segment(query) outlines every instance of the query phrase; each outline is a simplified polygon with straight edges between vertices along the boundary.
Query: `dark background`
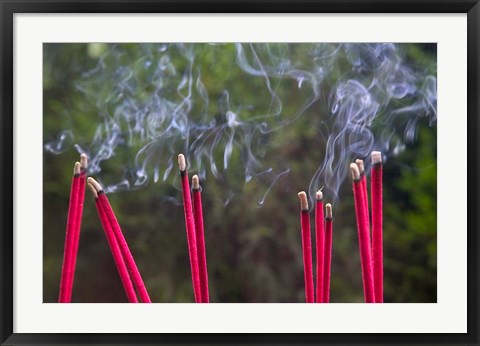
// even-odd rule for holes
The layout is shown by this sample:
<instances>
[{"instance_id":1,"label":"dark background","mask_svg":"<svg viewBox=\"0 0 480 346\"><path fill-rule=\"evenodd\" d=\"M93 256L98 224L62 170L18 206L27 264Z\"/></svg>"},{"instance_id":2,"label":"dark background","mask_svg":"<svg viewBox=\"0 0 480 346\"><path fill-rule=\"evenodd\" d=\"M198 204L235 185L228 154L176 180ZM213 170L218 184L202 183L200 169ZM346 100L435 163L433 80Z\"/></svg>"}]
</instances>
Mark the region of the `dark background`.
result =
<instances>
[{"instance_id":1,"label":"dark background","mask_svg":"<svg viewBox=\"0 0 480 346\"><path fill-rule=\"evenodd\" d=\"M304 292L297 191L308 189L312 177L324 158L327 136L333 125L330 117L332 89L352 72L352 61L339 56L328 69L313 103L297 117L293 117L308 98L305 89L298 88L298 81L285 74L270 77L276 94L282 102L280 117L266 119L270 126L282 124L281 130L258 136L253 146L264 168L272 167L272 174L259 175L246 182L242 148L249 133L242 126L237 129L229 168L223 171L223 160L228 131L211 153L221 171L216 178L208 164L198 165L181 134L161 140L167 149L158 153L160 178L156 183L152 177L155 167L146 166L149 178L143 186L108 194L153 302L193 302L193 297L176 156L179 152L187 152L192 174L204 170L203 193L205 229L211 302L304 302ZM74 144L94 153L100 148L94 139L100 124L115 118L117 112L128 112L149 102L149 95L162 90L162 97L181 103L186 98L177 90L190 66L185 52L180 48L169 47L165 50L158 44L44 44L44 143L58 143L58 154L46 149L44 153L43 284L44 302L57 302L58 296L72 168L80 150ZM385 302L436 302L436 126L419 114L414 138L395 154L393 139L384 168L384 230ZM197 45L193 46L192 81L196 91L188 115L197 123L214 118L221 125L226 110L233 109L239 116L238 120L247 122L257 114L267 113L273 106L263 77L248 74L238 68L235 46L231 45ZM94 206L90 192L86 191L84 210L72 302L126 302L126 298ZM327 185L325 199L333 202L334 214L331 302L363 302L363 295L354 208L350 181L347 177L340 185L337 196ZM109 187L125 178L133 183L136 169L135 156L145 142L120 143L111 157L100 164L101 172L90 172ZM402 44L397 45L405 62L417 76L436 73L436 45ZM283 54L306 71L316 67L308 64L312 47L308 44L289 45ZM391 102L383 101L389 106L381 110L371 125L374 135L380 137ZM196 84L199 75L210 100L207 105L199 101L201 87ZM173 170L166 180L162 179L169 158L173 158ZM70 130L75 136L59 144L58 134ZM400 99L407 106L415 102L413 95ZM350 154L345 161L345 167L359 155ZM404 128L398 127L398 138L404 138ZM367 77L369 70L354 72ZM120 129L128 139L127 126ZM125 109L126 99L134 105ZM293 120L284 126L283 119Z\"/></svg>"}]
</instances>

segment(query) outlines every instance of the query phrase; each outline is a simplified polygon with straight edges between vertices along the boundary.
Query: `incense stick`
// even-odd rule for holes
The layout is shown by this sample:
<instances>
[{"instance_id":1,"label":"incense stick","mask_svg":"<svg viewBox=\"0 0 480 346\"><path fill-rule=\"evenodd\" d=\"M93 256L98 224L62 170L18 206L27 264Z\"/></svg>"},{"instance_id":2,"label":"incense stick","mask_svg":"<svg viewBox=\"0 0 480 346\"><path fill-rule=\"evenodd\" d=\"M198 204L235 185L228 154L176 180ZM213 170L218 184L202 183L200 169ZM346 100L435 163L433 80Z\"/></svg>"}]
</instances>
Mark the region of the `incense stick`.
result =
<instances>
[{"instance_id":1,"label":"incense stick","mask_svg":"<svg viewBox=\"0 0 480 346\"><path fill-rule=\"evenodd\" d=\"M330 303L330 288L331 268L332 246L332 239L333 221L332 206L330 203L326 203L326 215L325 238L325 247L324 276L324 280L323 303Z\"/></svg>"},{"instance_id":2,"label":"incense stick","mask_svg":"<svg viewBox=\"0 0 480 346\"><path fill-rule=\"evenodd\" d=\"M360 255L362 271L362 276L364 292L364 298L365 302L370 303L374 302L373 274L372 270L371 247L369 240L367 225L365 218L364 207L365 209L364 203L363 188L361 182L361 178L358 166L354 162L350 166L353 182L353 190L355 203L355 207L359 244Z\"/></svg>"},{"instance_id":3,"label":"incense stick","mask_svg":"<svg viewBox=\"0 0 480 346\"><path fill-rule=\"evenodd\" d=\"M324 293L324 276L325 238L324 222L323 199L323 194L321 190L318 190L316 194L315 219L316 243L316 302L320 303L324 302L323 291Z\"/></svg>"},{"instance_id":4,"label":"incense stick","mask_svg":"<svg viewBox=\"0 0 480 346\"><path fill-rule=\"evenodd\" d=\"M98 192L94 185L89 180L88 186L92 192L93 196L94 196L96 208L100 219L110 248L123 286L129 302L132 303L138 303L138 301L132 281L119 246L114 234L110 223L106 215L103 207L101 203L98 198L98 193L102 193L104 191Z\"/></svg>"},{"instance_id":5,"label":"incense stick","mask_svg":"<svg viewBox=\"0 0 480 346\"><path fill-rule=\"evenodd\" d=\"M302 246L304 269L305 294L307 303L314 303L314 288L313 275L312 260L311 237L310 222L309 218L308 205L307 197L305 192L303 190L297 194L300 200L301 211L300 212L301 229L302 239Z\"/></svg>"},{"instance_id":6,"label":"incense stick","mask_svg":"<svg viewBox=\"0 0 480 346\"><path fill-rule=\"evenodd\" d=\"M367 225L369 242L371 244L370 222L368 198L367 182L365 168L364 161L358 158L355 162L358 166L361 178L361 181L364 199L364 206L365 220Z\"/></svg>"},{"instance_id":7,"label":"incense stick","mask_svg":"<svg viewBox=\"0 0 480 346\"><path fill-rule=\"evenodd\" d=\"M372 217L372 245L373 267L373 271L375 290L375 303L383 303L383 215L383 206L382 197L383 199L382 182L383 168L381 152L373 151L371 154L372 161L371 178Z\"/></svg>"},{"instance_id":8,"label":"incense stick","mask_svg":"<svg viewBox=\"0 0 480 346\"><path fill-rule=\"evenodd\" d=\"M59 297L58 302L61 303L71 303L71 294L72 286L69 282L74 280L70 277L73 275L71 264L73 247L73 240L76 218L77 206L79 187L80 163L77 161L74 165L73 175L71 183L70 195L66 231L62 269L60 283Z\"/></svg>"},{"instance_id":9,"label":"incense stick","mask_svg":"<svg viewBox=\"0 0 480 346\"><path fill-rule=\"evenodd\" d=\"M151 301L142 278L132 254L115 215L108 199L106 195L98 182L96 182L92 177L88 177L88 182L97 189L98 198L104 210L106 216L111 226L120 248L133 282L142 302L145 303L151 303Z\"/></svg>"},{"instance_id":10,"label":"incense stick","mask_svg":"<svg viewBox=\"0 0 480 346\"><path fill-rule=\"evenodd\" d=\"M88 165L88 159L86 154L80 154L80 171L78 179L79 179L79 187L77 196L75 218L74 228L72 236L72 249L70 261L70 270L72 274L69 281L69 286L71 286L68 291L69 291L70 297L68 298L71 302L71 295L73 291L74 276L76 268L76 264L78 251L80 234L84 203L86 180L86 169Z\"/></svg>"},{"instance_id":11,"label":"incense stick","mask_svg":"<svg viewBox=\"0 0 480 346\"><path fill-rule=\"evenodd\" d=\"M200 281L198 257L196 235L194 219L192 209L192 205L188 175L185 158L183 154L178 154L178 162L182 184L182 192L184 209L185 225L186 227L187 243L190 261L192 279L192 283L194 294L195 303L201 302L201 294Z\"/></svg>"},{"instance_id":12,"label":"incense stick","mask_svg":"<svg viewBox=\"0 0 480 346\"><path fill-rule=\"evenodd\" d=\"M200 281L201 295L201 302L205 303L209 303L208 274L206 256L206 252L204 231L203 210L202 204L201 189L198 176L194 175L192 178L193 204L195 224L197 249L198 257Z\"/></svg>"}]
</instances>

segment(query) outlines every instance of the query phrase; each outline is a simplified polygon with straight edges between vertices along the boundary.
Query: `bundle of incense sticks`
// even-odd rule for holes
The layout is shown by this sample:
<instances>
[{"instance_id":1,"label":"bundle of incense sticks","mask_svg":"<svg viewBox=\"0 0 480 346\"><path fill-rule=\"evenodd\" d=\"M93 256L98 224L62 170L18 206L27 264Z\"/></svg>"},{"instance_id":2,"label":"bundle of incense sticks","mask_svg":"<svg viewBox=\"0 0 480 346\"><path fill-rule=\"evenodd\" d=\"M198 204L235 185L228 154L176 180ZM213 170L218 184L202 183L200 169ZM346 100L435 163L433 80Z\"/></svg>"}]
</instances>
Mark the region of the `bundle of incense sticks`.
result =
<instances>
[{"instance_id":1,"label":"bundle of incense sticks","mask_svg":"<svg viewBox=\"0 0 480 346\"><path fill-rule=\"evenodd\" d=\"M330 281L331 265L333 220L332 207L330 203L326 203L326 210L324 213L323 204L323 193L319 190L316 194L315 217L316 251L316 280L315 303L330 303ZM314 286L312 264L311 234L310 225L308 201L306 193L302 191L297 194L300 200L300 217L302 241L302 248L304 268L304 275L306 303L314 303Z\"/></svg>"},{"instance_id":2,"label":"bundle of incense sticks","mask_svg":"<svg viewBox=\"0 0 480 346\"><path fill-rule=\"evenodd\" d=\"M382 198L382 178L383 170L381 153L374 150L371 154L372 163L371 174L371 199L372 231L370 240L370 229L367 184L366 180L363 160L358 160L350 165L353 183L353 187L359 244L365 302L370 303L383 303L383 223L382 217L383 211Z\"/></svg>"},{"instance_id":3,"label":"bundle of incense sticks","mask_svg":"<svg viewBox=\"0 0 480 346\"><path fill-rule=\"evenodd\" d=\"M116 265L129 302L139 303L138 294L141 302L151 303L147 290L120 226L107 197L100 184L91 177L86 180L87 156L83 153L75 164L71 186L70 197L60 289L59 302L66 303L71 301L73 282L83 210L85 186L87 182L95 200L96 207ZM371 173L372 239L370 239L370 227L367 184L363 159L350 164L354 196L365 303L383 303L383 254L382 181L383 169L381 152L371 152L372 164ZM330 303L330 288L333 221L332 205L327 203L324 210L322 190L316 192L315 215L316 257L316 280L314 285L313 275L312 252L308 199L304 191L297 193L300 200L300 215L306 303ZM201 193L201 188L198 176L194 175L192 179L192 192L190 188L185 155L179 154L178 161L181 179L187 241L195 303L209 303L208 278Z\"/></svg>"},{"instance_id":4,"label":"bundle of incense sticks","mask_svg":"<svg viewBox=\"0 0 480 346\"><path fill-rule=\"evenodd\" d=\"M193 190L193 206L192 200L185 157L183 154L178 154L178 162L182 184L182 191L187 241L188 250L190 262L195 303L209 303L208 278L204 233L203 214L201 196L201 190L198 176L195 175L192 180Z\"/></svg>"},{"instance_id":5,"label":"bundle of incense sticks","mask_svg":"<svg viewBox=\"0 0 480 346\"><path fill-rule=\"evenodd\" d=\"M132 302L138 302L135 289L138 293L142 302L150 303L151 301L127 243L124 237L114 213L108 200L99 183L89 176L88 184L95 198L97 209L99 215L117 267L129 301ZM72 291L79 241L84 201L84 192L87 181L86 176L86 171L88 160L86 154L80 154L80 162L76 162L74 166L74 172L71 185L70 197L62 271L60 283L59 303L71 303ZM132 283L132 278L135 285L135 288Z\"/></svg>"},{"instance_id":6,"label":"bundle of incense sticks","mask_svg":"<svg viewBox=\"0 0 480 346\"><path fill-rule=\"evenodd\" d=\"M101 185L93 177L86 178L87 157L82 153L80 162L76 162L74 166L74 174L72 180L65 246L60 289L59 302L70 302L79 237L81 217L83 211L84 191L87 182L94 197L97 211L113 256L119 275L129 302L134 303L152 303L132 254L108 199ZM191 265L195 302L200 303L209 303L208 274L207 267L202 204L200 180L196 174L192 179L192 190L193 198L191 195L185 158L181 153L179 159L179 166L181 174L188 248Z\"/></svg>"},{"instance_id":7,"label":"bundle of incense sticks","mask_svg":"<svg viewBox=\"0 0 480 346\"><path fill-rule=\"evenodd\" d=\"M382 178L383 170L381 153L374 150L371 154L372 163L371 174L371 237L370 233L370 215L365 167L364 160L358 159L350 165L355 206L362 277L365 303L383 303L383 257ZM327 202L324 212L323 194L321 190L316 192L315 216L315 230L316 258L315 303L330 303L330 289L332 246L333 218L332 205ZM311 235L307 194L302 190L299 194L301 209L300 216L306 302L310 303L314 301L313 293L314 289L312 263Z\"/></svg>"},{"instance_id":8,"label":"bundle of incense sticks","mask_svg":"<svg viewBox=\"0 0 480 346\"><path fill-rule=\"evenodd\" d=\"M83 212L84 196L86 177L86 169L88 164L88 160L86 154L80 154L80 162L75 162L71 185L69 205L66 232L63 260L60 283L59 298L58 303L71 303L74 278L79 242L81 223Z\"/></svg>"},{"instance_id":9,"label":"bundle of incense sticks","mask_svg":"<svg viewBox=\"0 0 480 346\"><path fill-rule=\"evenodd\" d=\"M147 303L151 303L149 295L132 254L115 215L108 199L100 184L94 178L88 177L87 182L95 199L97 210L115 262L129 302L134 303L139 302L136 293L137 291L140 298L140 302Z\"/></svg>"}]
</instances>

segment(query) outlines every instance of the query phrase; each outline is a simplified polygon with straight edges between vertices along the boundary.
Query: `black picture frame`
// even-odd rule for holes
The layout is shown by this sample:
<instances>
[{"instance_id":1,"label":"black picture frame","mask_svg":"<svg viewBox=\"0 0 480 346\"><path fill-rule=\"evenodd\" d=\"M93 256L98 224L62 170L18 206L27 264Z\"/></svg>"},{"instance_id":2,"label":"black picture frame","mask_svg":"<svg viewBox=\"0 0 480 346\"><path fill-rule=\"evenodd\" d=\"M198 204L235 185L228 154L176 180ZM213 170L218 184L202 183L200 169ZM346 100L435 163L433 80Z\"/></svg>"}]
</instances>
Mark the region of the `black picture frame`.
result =
<instances>
[{"instance_id":1,"label":"black picture frame","mask_svg":"<svg viewBox=\"0 0 480 346\"><path fill-rule=\"evenodd\" d=\"M0 234L1 302L0 341L2 345L39 344L116 344L120 345L167 344L339 344L423 344L478 345L479 311L479 261L478 253L479 247L478 226L479 166L479 85L480 77L479 60L480 34L479 27L480 5L478 0L423 0L419 1L357 0L243 0L167 1L155 0L93 1L89 0L79 1L52 0L28 1L0 0L1 24L1 84L0 88L1 124L0 189L1 193L0 218L2 227ZM19 13L230 13L258 13L467 13L468 75L468 133L468 250L468 332L464 334L332 334L132 334L26 334L13 332L13 234L14 230L13 209L14 154L13 137L13 68L14 14Z\"/></svg>"}]
</instances>

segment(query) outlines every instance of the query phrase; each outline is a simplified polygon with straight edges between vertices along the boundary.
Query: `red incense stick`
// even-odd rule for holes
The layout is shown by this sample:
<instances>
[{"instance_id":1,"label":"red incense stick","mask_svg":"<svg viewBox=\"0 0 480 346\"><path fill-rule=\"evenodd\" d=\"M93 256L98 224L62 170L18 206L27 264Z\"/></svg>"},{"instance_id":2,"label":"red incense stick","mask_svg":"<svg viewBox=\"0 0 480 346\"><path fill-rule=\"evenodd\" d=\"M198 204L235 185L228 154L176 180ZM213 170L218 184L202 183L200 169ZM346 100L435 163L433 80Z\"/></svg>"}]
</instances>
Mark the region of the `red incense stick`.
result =
<instances>
[{"instance_id":1,"label":"red incense stick","mask_svg":"<svg viewBox=\"0 0 480 346\"><path fill-rule=\"evenodd\" d=\"M196 241L198 257L200 281L201 295L201 302L205 303L209 303L208 274L207 267L205 242L204 233L203 211L202 204L201 189L198 176L194 175L192 178L193 202L196 236Z\"/></svg>"},{"instance_id":2,"label":"red incense stick","mask_svg":"<svg viewBox=\"0 0 480 346\"><path fill-rule=\"evenodd\" d=\"M132 303L138 303L138 301L132 281L116 238L114 234L110 223L106 215L103 207L101 203L98 198L98 194L96 188L89 181L88 185L91 190L93 195L95 199L95 203L97 210L99 216L108 242L121 280L129 302ZM103 194L103 191L99 192Z\"/></svg>"},{"instance_id":3,"label":"red incense stick","mask_svg":"<svg viewBox=\"0 0 480 346\"><path fill-rule=\"evenodd\" d=\"M309 218L308 205L307 197L305 192L303 190L297 194L300 200L301 209L300 214L301 226L302 242L302 246L304 269L304 277L305 285L306 303L314 303L314 288L313 275L312 260L311 237L310 222Z\"/></svg>"},{"instance_id":4,"label":"red incense stick","mask_svg":"<svg viewBox=\"0 0 480 346\"><path fill-rule=\"evenodd\" d=\"M370 303L374 302L373 276L371 254L371 246L369 240L369 232L365 218L364 207L365 209L364 202L363 188L361 182L361 178L358 166L354 162L350 165L353 181L353 189L355 204L355 208L358 234L360 255L362 271L362 276L364 292L364 298L365 302Z\"/></svg>"},{"instance_id":5,"label":"red incense stick","mask_svg":"<svg viewBox=\"0 0 480 346\"><path fill-rule=\"evenodd\" d=\"M79 181L78 183L79 185L76 204L75 219L72 237L71 254L69 265L71 274L69 282L68 281L69 288L67 292L69 292L68 300L71 301L76 264L79 242L82 218L83 214L84 198L85 194L86 178L86 169L88 165L88 160L86 154L80 154L80 175L78 179Z\"/></svg>"},{"instance_id":6,"label":"red incense stick","mask_svg":"<svg viewBox=\"0 0 480 346\"><path fill-rule=\"evenodd\" d=\"M74 170L71 185L69 205L64 249L64 253L60 283L60 289L58 303L70 303L71 299L71 291L72 287L69 282L74 280L70 277L73 275L71 267L71 260L76 217L78 196L79 190L80 163L76 162L74 166Z\"/></svg>"},{"instance_id":7,"label":"red incense stick","mask_svg":"<svg viewBox=\"0 0 480 346\"><path fill-rule=\"evenodd\" d=\"M324 276L324 280L323 303L330 303L330 288L331 268L332 246L332 234L333 224L332 205L328 202L326 205L326 213L325 236L325 258L324 265L325 263Z\"/></svg>"},{"instance_id":8,"label":"red incense stick","mask_svg":"<svg viewBox=\"0 0 480 346\"><path fill-rule=\"evenodd\" d=\"M373 267L373 271L375 290L375 303L383 303L383 215L383 208L382 199L383 197L382 184L383 166L381 153L377 151L373 151L371 154L372 161L371 178L372 217L372 245Z\"/></svg>"},{"instance_id":9,"label":"red incense stick","mask_svg":"<svg viewBox=\"0 0 480 346\"><path fill-rule=\"evenodd\" d=\"M122 231L107 197L103 191L99 183L94 180L93 178L89 177L88 182L97 189L98 198L104 210L106 217L109 221L129 271L136 289L143 303L151 303L151 301L142 278Z\"/></svg>"},{"instance_id":10,"label":"red incense stick","mask_svg":"<svg viewBox=\"0 0 480 346\"><path fill-rule=\"evenodd\" d=\"M367 182L365 168L364 161L358 158L355 162L359 168L363 193L364 199L364 208L365 218L367 225L369 240L370 244L371 243L370 230L370 219L369 212L368 197Z\"/></svg>"},{"instance_id":11,"label":"red incense stick","mask_svg":"<svg viewBox=\"0 0 480 346\"><path fill-rule=\"evenodd\" d=\"M192 282L194 293L194 298L196 303L201 302L201 292L200 283L199 266L197 249L195 225L192 209L192 205L188 175L185 158L183 154L178 154L178 162L181 176L184 211L186 229L187 241L189 255L191 268Z\"/></svg>"},{"instance_id":12,"label":"red incense stick","mask_svg":"<svg viewBox=\"0 0 480 346\"><path fill-rule=\"evenodd\" d=\"M324 293L324 276L325 238L324 222L323 199L323 193L319 190L316 194L315 220L316 240L316 302L320 303L324 302L323 291Z\"/></svg>"}]
</instances>

